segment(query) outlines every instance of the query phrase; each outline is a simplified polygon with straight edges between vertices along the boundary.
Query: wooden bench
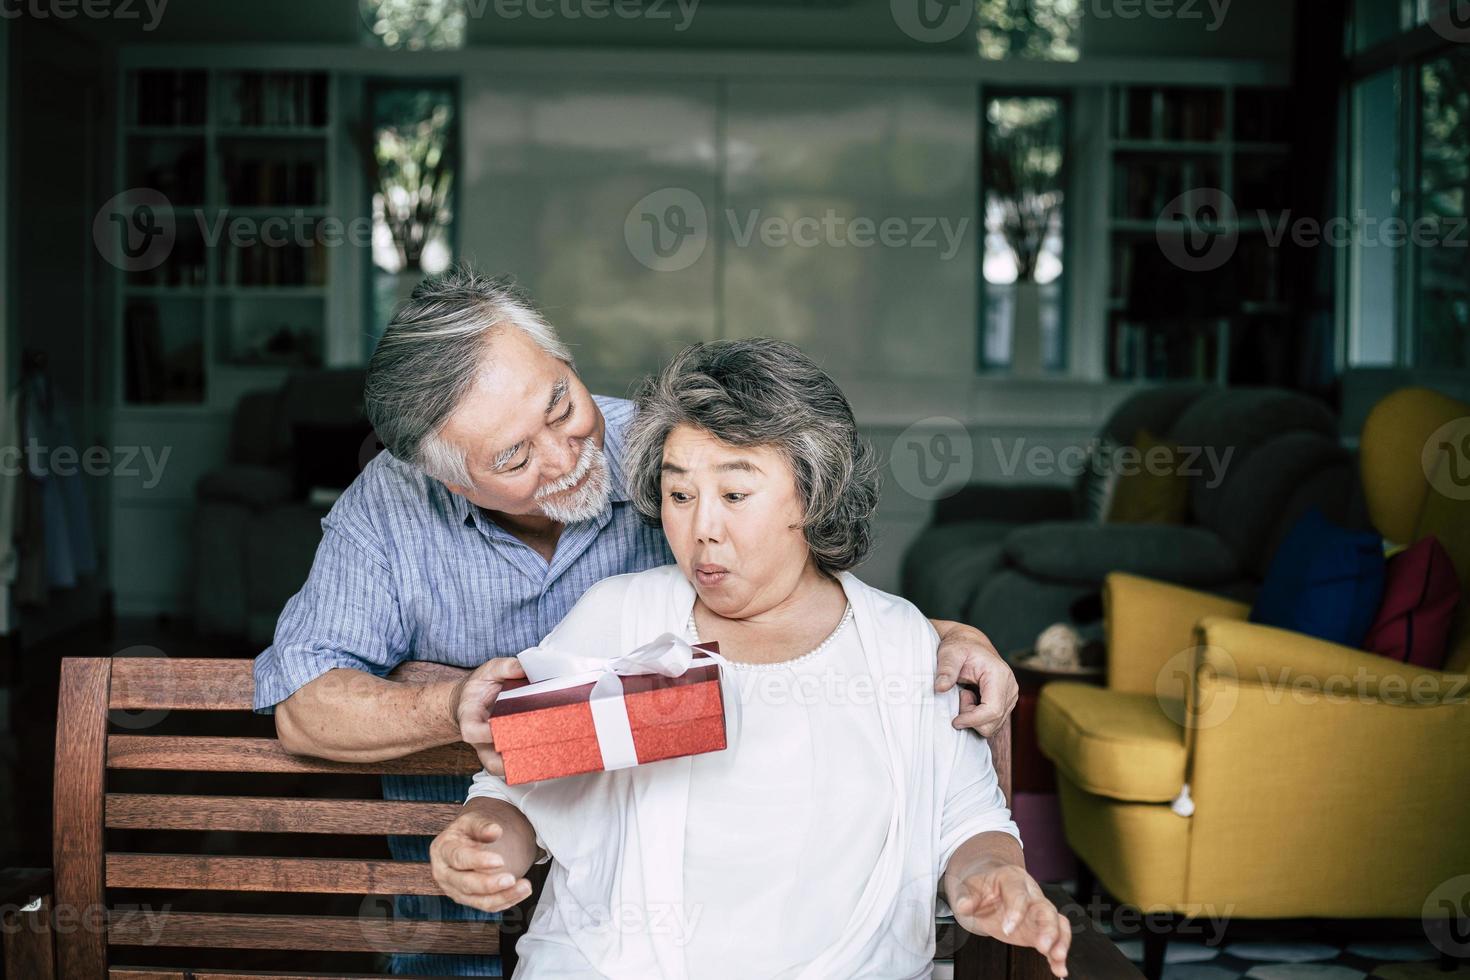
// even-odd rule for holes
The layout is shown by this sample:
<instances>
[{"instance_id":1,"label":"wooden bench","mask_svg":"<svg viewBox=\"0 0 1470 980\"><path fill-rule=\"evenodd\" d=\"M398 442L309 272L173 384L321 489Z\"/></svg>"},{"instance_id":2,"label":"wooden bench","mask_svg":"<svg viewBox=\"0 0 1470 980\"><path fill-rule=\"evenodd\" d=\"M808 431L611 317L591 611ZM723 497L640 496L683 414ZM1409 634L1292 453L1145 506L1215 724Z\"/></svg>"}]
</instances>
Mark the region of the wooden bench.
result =
<instances>
[{"instance_id":1,"label":"wooden bench","mask_svg":"<svg viewBox=\"0 0 1470 980\"><path fill-rule=\"evenodd\" d=\"M514 924L527 922L533 897L500 922L397 920L388 915L271 914L267 912L159 910L146 915L118 900L116 892L131 890L231 898L283 900L296 895L341 896L438 895L427 864L379 858L310 857L328 835L435 835L456 815L458 804L322 798L317 794L263 796L117 792L114 782L144 770L161 779L188 773L291 774L313 786L330 774L463 775L479 770L470 748L460 744L383 763L356 765L293 756L269 737L146 734L109 724L109 711L249 712L253 693L251 661L154 658L67 658L61 668L56 745L53 870L5 872L0 880L7 976L13 980L182 980L186 978L335 977L340 980L384 974L369 972L252 972L234 966L116 966L114 959L137 959L143 946L166 962L210 950L295 950L289 970L319 970L329 954L407 952L502 954L507 977L514 970ZM302 857L108 850L108 836L130 831L215 832L214 847L256 834L284 835L299 844ZM1043 980L1050 975L1040 955L964 933L951 923L940 923L940 949L954 948L956 977ZM1069 967L1073 978L1113 977L1140 980L1137 972L1073 905L1074 937ZM990 741L998 770L1009 799L1009 731ZM427 676L411 665L397 676L410 682ZM1050 888L1052 901L1068 902L1064 893Z\"/></svg>"}]
</instances>

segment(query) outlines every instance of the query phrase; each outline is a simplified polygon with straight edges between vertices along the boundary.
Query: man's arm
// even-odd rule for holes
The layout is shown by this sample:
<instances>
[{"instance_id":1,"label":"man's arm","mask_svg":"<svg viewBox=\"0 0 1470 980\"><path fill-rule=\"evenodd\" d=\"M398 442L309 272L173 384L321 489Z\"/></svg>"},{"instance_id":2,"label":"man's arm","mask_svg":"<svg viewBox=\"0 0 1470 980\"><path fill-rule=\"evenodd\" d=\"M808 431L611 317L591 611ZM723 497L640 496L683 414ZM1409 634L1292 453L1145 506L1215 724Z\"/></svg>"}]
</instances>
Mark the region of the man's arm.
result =
<instances>
[{"instance_id":1,"label":"man's arm","mask_svg":"<svg viewBox=\"0 0 1470 980\"><path fill-rule=\"evenodd\" d=\"M966 687L961 687L959 712L953 723L956 728L973 728L988 737L998 731L1017 703L1019 690L1014 674L986 635L975 627L952 621L930 620L940 639L935 691L943 694L958 683L977 686L979 693L978 702L975 694Z\"/></svg>"},{"instance_id":2,"label":"man's arm","mask_svg":"<svg viewBox=\"0 0 1470 980\"><path fill-rule=\"evenodd\" d=\"M469 673L445 666L420 665L406 672L413 684L383 678L410 657L411 626L403 621L398 583L389 565L361 526L349 533L350 514L324 522L325 532L306 583L280 613L273 644L255 660L256 709L275 708L277 734L284 747L293 753L349 762L382 761L462 740L476 746L483 765L493 773L502 763L489 744L488 714L503 680L525 676L513 658L492 659Z\"/></svg>"},{"instance_id":3,"label":"man's arm","mask_svg":"<svg viewBox=\"0 0 1470 980\"><path fill-rule=\"evenodd\" d=\"M359 670L337 667L312 680L275 707L276 735L288 752L345 762L373 762L387 760L461 740L455 714L457 679L415 684L384 679Z\"/></svg>"},{"instance_id":4,"label":"man's arm","mask_svg":"<svg viewBox=\"0 0 1470 980\"><path fill-rule=\"evenodd\" d=\"M486 770L503 774L503 764L491 744L488 722L490 709L505 680L525 677L516 658L495 658L470 672L440 665L432 674L449 679L428 679L415 683L383 679L359 670L335 668L307 683L276 707L276 731L283 746L292 753L346 762L375 762L465 740L475 747Z\"/></svg>"}]
</instances>

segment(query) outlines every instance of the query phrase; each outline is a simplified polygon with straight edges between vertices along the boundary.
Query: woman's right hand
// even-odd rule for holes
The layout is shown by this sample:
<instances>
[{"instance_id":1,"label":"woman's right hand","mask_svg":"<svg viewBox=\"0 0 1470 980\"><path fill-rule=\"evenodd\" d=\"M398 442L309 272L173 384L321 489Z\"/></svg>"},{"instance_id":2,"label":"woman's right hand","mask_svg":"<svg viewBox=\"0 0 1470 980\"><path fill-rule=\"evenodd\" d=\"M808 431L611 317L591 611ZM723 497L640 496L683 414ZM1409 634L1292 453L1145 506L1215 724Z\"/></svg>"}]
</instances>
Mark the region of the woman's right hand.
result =
<instances>
[{"instance_id":1,"label":"woman's right hand","mask_svg":"<svg viewBox=\"0 0 1470 980\"><path fill-rule=\"evenodd\" d=\"M531 885L528 879L519 876L507 862L505 852L505 828L487 799L470 800L462 813L430 844L431 875L450 899L486 912L499 912L518 904L531 894ZM526 861L520 870L530 867Z\"/></svg>"}]
</instances>

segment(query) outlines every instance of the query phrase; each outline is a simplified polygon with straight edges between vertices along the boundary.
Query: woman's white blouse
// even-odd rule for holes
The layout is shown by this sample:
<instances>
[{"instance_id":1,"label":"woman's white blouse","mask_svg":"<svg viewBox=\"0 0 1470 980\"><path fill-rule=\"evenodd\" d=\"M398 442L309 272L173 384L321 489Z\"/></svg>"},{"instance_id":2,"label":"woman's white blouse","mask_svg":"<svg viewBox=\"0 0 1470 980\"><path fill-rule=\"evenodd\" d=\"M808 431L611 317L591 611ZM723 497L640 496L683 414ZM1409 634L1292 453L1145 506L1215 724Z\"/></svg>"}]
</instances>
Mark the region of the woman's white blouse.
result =
<instances>
[{"instance_id":1,"label":"woman's white blouse","mask_svg":"<svg viewBox=\"0 0 1470 980\"><path fill-rule=\"evenodd\" d=\"M512 787L482 771L469 794L508 800L525 813L554 863L536 915L519 945L518 979L573 976L810 980L831 975L891 980L930 976L937 877L959 844L990 829L1017 835L997 784L986 743L972 732L952 729L954 701L932 695L934 645L929 645L927 685L910 685L898 700L937 701L933 770L946 776L942 809L925 829L902 817L905 807L892 771L881 699L891 720L893 696L875 676L862 637L872 637L876 606L859 598L827 641L806 656L776 665L733 665L726 673L726 697L739 697L738 726L726 750L680 760ZM604 581L589 591L546 641L570 650L620 652L630 634L621 625L631 596L661 592L616 583L650 577L679 591L665 568ZM688 781L680 848L640 820L639 802L681 778ZM646 869L664 862L683 882L677 902L650 895ZM674 629L694 641L691 588L672 607L685 611ZM894 867L903 851L914 864L914 835L933 840L918 856L924 867ZM900 779L911 796L918 768ZM901 832L908 847L895 847L889 837ZM846 576L850 601L860 583Z\"/></svg>"},{"instance_id":2,"label":"woman's white blouse","mask_svg":"<svg viewBox=\"0 0 1470 980\"><path fill-rule=\"evenodd\" d=\"M821 951L836 941L876 862L886 831L894 791L882 763L882 732L876 704L842 693L852 677L867 673L856 631L846 618L821 648L795 661L761 666L734 665L733 680L742 702L741 739L726 750L693 758L684 862L685 901L693 924L684 957L690 977L784 980L794 976Z\"/></svg>"}]
</instances>

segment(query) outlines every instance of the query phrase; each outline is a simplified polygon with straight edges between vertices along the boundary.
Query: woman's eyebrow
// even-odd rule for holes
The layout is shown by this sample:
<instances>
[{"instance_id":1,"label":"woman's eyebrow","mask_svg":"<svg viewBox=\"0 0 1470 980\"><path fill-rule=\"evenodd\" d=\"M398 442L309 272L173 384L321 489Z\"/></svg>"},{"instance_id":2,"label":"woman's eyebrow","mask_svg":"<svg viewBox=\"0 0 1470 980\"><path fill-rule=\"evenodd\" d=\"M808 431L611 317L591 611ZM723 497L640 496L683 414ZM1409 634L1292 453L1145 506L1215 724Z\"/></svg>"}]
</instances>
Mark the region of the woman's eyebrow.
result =
<instances>
[{"instance_id":1,"label":"woman's eyebrow","mask_svg":"<svg viewBox=\"0 0 1470 980\"><path fill-rule=\"evenodd\" d=\"M755 473L763 475L763 471L756 465L745 459L739 459L716 465L716 471L741 471ZM684 475L688 473L686 469L671 462L666 461L661 464L661 471L678 475Z\"/></svg>"}]
</instances>

